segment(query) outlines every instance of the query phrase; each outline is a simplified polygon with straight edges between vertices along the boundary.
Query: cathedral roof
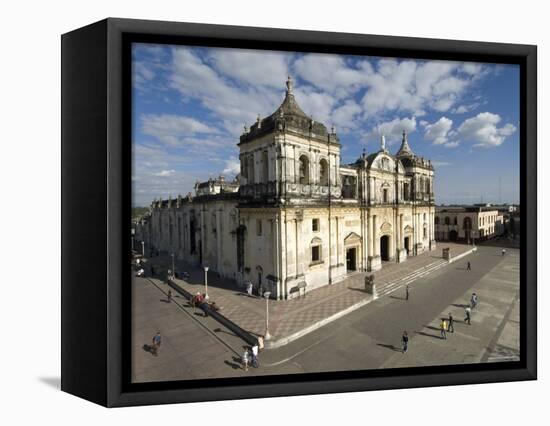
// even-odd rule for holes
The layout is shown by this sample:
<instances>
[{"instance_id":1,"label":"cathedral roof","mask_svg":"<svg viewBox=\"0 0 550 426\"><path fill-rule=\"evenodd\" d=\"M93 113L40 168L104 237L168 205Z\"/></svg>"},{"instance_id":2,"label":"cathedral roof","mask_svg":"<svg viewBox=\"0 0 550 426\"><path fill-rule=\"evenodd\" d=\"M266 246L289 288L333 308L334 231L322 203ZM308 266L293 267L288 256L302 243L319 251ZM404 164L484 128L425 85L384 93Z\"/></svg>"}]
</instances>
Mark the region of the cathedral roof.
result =
<instances>
[{"instance_id":1,"label":"cathedral roof","mask_svg":"<svg viewBox=\"0 0 550 426\"><path fill-rule=\"evenodd\" d=\"M415 155L408 143L408 140L407 135L405 130L403 130L402 144L399 150L396 154L397 157L405 157L403 156L410 157L414 157Z\"/></svg>"},{"instance_id":2,"label":"cathedral roof","mask_svg":"<svg viewBox=\"0 0 550 426\"><path fill-rule=\"evenodd\" d=\"M281 116L294 116L301 117L306 119L311 120L311 118L305 114L296 101L294 96L293 89L293 82L291 77L289 76L286 83L287 89L286 93L285 98L282 103L276 111L269 117L273 119Z\"/></svg>"},{"instance_id":3,"label":"cathedral roof","mask_svg":"<svg viewBox=\"0 0 550 426\"><path fill-rule=\"evenodd\" d=\"M257 121L251 126L249 130L245 127L244 133L240 139L241 143L246 142L273 131L278 131L291 130L309 136L326 139L329 135L331 142L339 142L334 130L329 134L325 125L316 121L302 110L295 98L293 90L293 79L289 76L286 83L287 88L284 100L278 108L270 115L262 119L259 115Z\"/></svg>"}]
</instances>

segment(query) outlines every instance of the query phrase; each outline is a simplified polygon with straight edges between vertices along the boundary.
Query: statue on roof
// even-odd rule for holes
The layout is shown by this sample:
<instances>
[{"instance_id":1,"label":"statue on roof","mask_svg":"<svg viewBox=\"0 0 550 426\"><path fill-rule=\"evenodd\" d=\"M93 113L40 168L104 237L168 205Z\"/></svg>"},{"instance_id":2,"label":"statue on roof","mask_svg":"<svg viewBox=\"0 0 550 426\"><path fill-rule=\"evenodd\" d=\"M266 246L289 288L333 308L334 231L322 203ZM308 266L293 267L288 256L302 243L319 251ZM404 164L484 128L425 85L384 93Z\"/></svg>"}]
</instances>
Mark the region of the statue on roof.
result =
<instances>
[{"instance_id":1,"label":"statue on roof","mask_svg":"<svg viewBox=\"0 0 550 426\"><path fill-rule=\"evenodd\" d=\"M289 74L286 83L287 90L287 94L292 95L293 93L293 81L290 75Z\"/></svg>"}]
</instances>

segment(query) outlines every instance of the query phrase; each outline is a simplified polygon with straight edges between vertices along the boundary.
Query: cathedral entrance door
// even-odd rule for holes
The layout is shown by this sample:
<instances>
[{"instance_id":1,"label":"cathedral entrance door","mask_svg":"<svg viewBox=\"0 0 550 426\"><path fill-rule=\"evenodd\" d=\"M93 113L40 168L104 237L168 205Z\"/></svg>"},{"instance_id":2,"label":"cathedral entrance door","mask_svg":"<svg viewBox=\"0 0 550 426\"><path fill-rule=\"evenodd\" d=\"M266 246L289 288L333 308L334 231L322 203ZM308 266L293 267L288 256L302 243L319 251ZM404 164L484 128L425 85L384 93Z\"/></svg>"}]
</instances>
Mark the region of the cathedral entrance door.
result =
<instances>
[{"instance_id":1,"label":"cathedral entrance door","mask_svg":"<svg viewBox=\"0 0 550 426\"><path fill-rule=\"evenodd\" d=\"M356 271L356 257L357 249L355 248L350 248L346 250L346 266L347 272Z\"/></svg>"},{"instance_id":2,"label":"cathedral entrance door","mask_svg":"<svg viewBox=\"0 0 550 426\"><path fill-rule=\"evenodd\" d=\"M410 237L405 237L404 240L404 248L406 249L407 255L408 257L410 253Z\"/></svg>"},{"instance_id":3,"label":"cathedral entrance door","mask_svg":"<svg viewBox=\"0 0 550 426\"><path fill-rule=\"evenodd\" d=\"M389 235L385 235L380 238L380 250L381 258L383 261L387 261L390 259L389 252Z\"/></svg>"}]
</instances>

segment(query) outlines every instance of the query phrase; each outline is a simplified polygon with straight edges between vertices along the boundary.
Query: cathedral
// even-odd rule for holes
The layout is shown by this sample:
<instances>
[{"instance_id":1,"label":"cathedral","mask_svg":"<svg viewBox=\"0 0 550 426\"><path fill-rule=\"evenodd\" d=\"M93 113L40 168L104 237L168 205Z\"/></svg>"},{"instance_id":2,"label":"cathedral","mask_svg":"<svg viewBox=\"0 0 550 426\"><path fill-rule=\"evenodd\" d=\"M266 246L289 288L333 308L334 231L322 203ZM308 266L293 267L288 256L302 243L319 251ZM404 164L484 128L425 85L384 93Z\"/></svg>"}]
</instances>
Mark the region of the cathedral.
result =
<instances>
[{"instance_id":1,"label":"cathedral","mask_svg":"<svg viewBox=\"0 0 550 426\"><path fill-rule=\"evenodd\" d=\"M435 207L433 189L434 170L431 162L414 154L404 132L399 150L394 155L388 151L382 138L379 151L368 155L364 152L353 164L341 165L341 144L334 128L330 130L304 113L293 95L293 82L289 76L285 98L277 110L268 117L258 119L249 129L245 127L239 142L240 174L235 181L226 181L223 177L196 184L194 196L154 201L148 214L135 223L135 241L143 241L146 249L164 251L195 265L206 266L222 276L233 279L237 287L250 280L261 291L271 291L271 298L286 299L298 295L301 290L308 291L343 280L351 274L378 270L389 262L405 262L407 258L435 248L434 229Z\"/></svg>"}]
</instances>

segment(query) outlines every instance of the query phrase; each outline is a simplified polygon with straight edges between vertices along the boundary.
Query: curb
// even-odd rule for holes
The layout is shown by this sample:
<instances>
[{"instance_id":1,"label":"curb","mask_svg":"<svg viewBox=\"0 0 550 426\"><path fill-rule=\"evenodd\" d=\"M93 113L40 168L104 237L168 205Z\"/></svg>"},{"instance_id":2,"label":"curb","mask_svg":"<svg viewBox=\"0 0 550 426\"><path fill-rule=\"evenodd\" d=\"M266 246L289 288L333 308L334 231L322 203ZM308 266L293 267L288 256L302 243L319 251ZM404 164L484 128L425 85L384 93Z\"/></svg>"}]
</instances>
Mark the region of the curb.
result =
<instances>
[{"instance_id":1,"label":"curb","mask_svg":"<svg viewBox=\"0 0 550 426\"><path fill-rule=\"evenodd\" d=\"M387 293L382 294L377 297L366 298L349 307L321 320L290 335L276 340L264 340L264 349L275 349L286 345L322 327L327 324L336 320L356 310L381 297L387 296L403 286L402 285L393 289ZM247 343L251 345L257 344L258 340L255 336L243 329L233 322L221 314L208 308L200 308L220 323L240 337ZM434 269L428 269L422 276L429 274L472 253L477 251L477 246L451 259L447 262L441 263ZM171 280L167 280L167 284L190 301L193 295ZM417 276L412 280L414 281L421 276Z\"/></svg>"},{"instance_id":2,"label":"curb","mask_svg":"<svg viewBox=\"0 0 550 426\"><path fill-rule=\"evenodd\" d=\"M316 330L329 323L334 321L371 302L378 298L366 298L361 301L320 321L311 325L288 336L274 341L270 340L264 341L264 347L267 349L272 349L281 347L307 334Z\"/></svg>"},{"instance_id":3,"label":"curb","mask_svg":"<svg viewBox=\"0 0 550 426\"><path fill-rule=\"evenodd\" d=\"M236 324L222 315L218 312L214 311L207 307L200 307L205 313L213 318L227 328L243 339L247 344L254 345L258 343L258 339L254 336L241 328ZM185 297L189 301L192 299L193 295L181 287L176 283L168 278L167 284L176 291Z\"/></svg>"},{"instance_id":4,"label":"curb","mask_svg":"<svg viewBox=\"0 0 550 426\"><path fill-rule=\"evenodd\" d=\"M452 257L448 262L448 264L452 263L468 255L477 251L477 247L473 247L473 248L455 257Z\"/></svg>"}]
</instances>

